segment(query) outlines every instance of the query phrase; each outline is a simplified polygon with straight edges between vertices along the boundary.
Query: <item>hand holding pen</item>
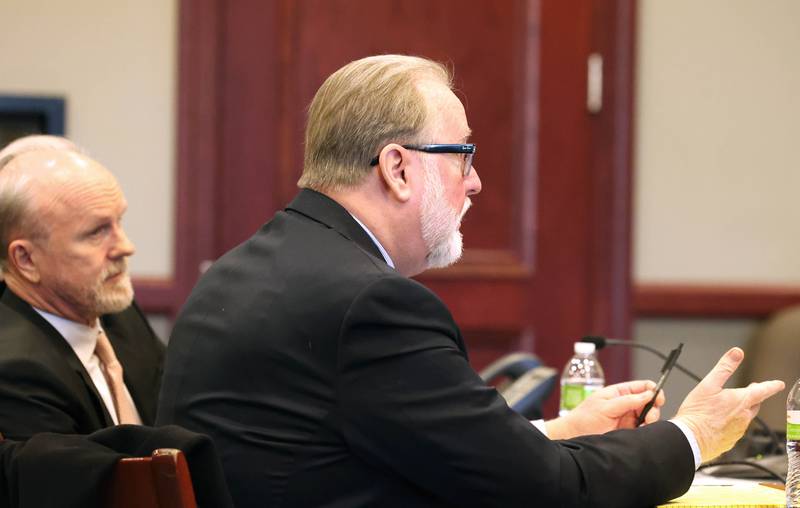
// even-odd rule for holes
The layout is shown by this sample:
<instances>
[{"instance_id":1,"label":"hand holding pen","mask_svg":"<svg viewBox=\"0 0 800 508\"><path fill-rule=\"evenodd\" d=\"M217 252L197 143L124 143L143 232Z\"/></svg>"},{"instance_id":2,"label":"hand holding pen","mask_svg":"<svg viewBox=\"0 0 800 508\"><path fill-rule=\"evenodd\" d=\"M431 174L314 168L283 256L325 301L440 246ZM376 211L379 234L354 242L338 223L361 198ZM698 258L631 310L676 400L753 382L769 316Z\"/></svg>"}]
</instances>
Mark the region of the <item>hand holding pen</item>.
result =
<instances>
[{"instance_id":1,"label":"hand holding pen","mask_svg":"<svg viewBox=\"0 0 800 508\"><path fill-rule=\"evenodd\" d=\"M638 427L644 422L648 412L650 411L657 399L659 392L663 387L682 350L683 343L680 343L678 347L672 350L666 360L661 370L661 376L658 381L654 390L654 394L650 401L646 404L637 419L636 426Z\"/></svg>"}]
</instances>

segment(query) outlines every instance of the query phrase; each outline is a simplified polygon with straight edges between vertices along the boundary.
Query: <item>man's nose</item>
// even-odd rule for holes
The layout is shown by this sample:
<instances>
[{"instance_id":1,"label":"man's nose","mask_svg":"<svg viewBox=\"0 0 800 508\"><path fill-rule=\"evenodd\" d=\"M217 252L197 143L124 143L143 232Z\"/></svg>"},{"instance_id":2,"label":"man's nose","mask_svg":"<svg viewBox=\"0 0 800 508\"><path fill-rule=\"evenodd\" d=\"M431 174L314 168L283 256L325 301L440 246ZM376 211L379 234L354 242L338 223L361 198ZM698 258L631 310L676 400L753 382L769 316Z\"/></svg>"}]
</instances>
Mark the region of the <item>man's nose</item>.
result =
<instances>
[{"instance_id":1,"label":"man's nose","mask_svg":"<svg viewBox=\"0 0 800 508\"><path fill-rule=\"evenodd\" d=\"M129 238L122 227L118 225L116 233L116 242L110 254L110 256L114 258L131 256L135 251L135 246Z\"/></svg>"},{"instance_id":2,"label":"man's nose","mask_svg":"<svg viewBox=\"0 0 800 508\"><path fill-rule=\"evenodd\" d=\"M480 193L482 186L477 170L477 169L474 165L471 170L467 176L466 180L467 196L472 195Z\"/></svg>"}]
</instances>

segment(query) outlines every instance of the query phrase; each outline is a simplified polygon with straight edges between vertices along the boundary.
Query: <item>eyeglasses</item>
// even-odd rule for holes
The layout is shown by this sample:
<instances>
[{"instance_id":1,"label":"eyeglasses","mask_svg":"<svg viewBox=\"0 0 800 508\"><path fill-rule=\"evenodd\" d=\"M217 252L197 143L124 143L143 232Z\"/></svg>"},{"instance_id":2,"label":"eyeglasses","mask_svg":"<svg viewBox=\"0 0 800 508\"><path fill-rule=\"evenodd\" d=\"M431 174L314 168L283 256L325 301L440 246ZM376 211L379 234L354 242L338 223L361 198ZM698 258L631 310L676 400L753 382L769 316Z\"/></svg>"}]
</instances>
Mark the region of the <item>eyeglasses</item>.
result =
<instances>
[{"instance_id":1,"label":"eyeglasses","mask_svg":"<svg viewBox=\"0 0 800 508\"><path fill-rule=\"evenodd\" d=\"M472 168L473 161L477 148L475 144L408 144L406 145L400 145L404 148L411 150L435 154L462 154L462 175L467 178ZM370 166L374 166L378 164L379 156L375 156L370 162Z\"/></svg>"}]
</instances>

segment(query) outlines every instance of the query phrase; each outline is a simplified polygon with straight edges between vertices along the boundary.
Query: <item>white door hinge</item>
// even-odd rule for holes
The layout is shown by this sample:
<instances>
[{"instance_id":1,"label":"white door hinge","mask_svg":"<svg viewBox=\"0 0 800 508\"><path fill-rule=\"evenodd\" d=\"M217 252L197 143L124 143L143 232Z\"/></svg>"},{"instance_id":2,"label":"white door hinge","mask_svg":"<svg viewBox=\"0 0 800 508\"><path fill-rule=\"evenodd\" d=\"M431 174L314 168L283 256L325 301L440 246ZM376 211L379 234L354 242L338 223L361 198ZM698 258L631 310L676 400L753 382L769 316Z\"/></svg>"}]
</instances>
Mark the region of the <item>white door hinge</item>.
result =
<instances>
[{"instance_id":1,"label":"white door hinge","mask_svg":"<svg viewBox=\"0 0 800 508\"><path fill-rule=\"evenodd\" d=\"M595 114L599 113L602 109L603 81L603 57L597 53L593 53L589 55L587 62L587 90L586 105L589 113Z\"/></svg>"}]
</instances>

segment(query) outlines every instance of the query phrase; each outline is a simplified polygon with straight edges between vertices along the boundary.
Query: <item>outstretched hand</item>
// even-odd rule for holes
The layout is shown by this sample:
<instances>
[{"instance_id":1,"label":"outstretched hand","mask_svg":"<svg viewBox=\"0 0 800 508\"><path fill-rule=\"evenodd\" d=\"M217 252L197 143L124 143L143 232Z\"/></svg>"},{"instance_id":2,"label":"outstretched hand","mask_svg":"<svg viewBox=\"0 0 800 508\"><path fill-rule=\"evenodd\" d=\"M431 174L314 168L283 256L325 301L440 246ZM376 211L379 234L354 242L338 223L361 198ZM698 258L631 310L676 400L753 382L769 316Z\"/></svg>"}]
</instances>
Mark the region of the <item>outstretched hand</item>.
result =
<instances>
[{"instance_id":1,"label":"outstretched hand","mask_svg":"<svg viewBox=\"0 0 800 508\"><path fill-rule=\"evenodd\" d=\"M649 380L636 380L607 386L597 390L567 415L545 423L548 435L552 439L563 439L590 434L599 434L618 429L635 427L638 415L653 396L656 384ZM666 400L662 390L646 417L645 424L657 421L660 415L660 408Z\"/></svg>"},{"instance_id":2,"label":"outstretched hand","mask_svg":"<svg viewBox=\"0 0 800 508\"><path fill-rule=\"evenodd\" d=\"M744 357L744 352L739 348L733 348L726 352L711 371L686 397L678 410L675 419L683 421L693 432L700 448L702 460L707 461L712 459L731 448L745 432L750 422L757 415L761 402L785 388L784 383L778 380L752 383L748 387L732 389L722 389L725 383L740 365Z\"/></svg>"}]
</instances>

